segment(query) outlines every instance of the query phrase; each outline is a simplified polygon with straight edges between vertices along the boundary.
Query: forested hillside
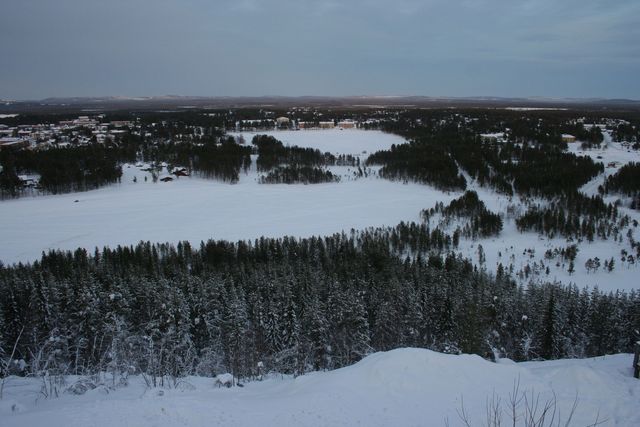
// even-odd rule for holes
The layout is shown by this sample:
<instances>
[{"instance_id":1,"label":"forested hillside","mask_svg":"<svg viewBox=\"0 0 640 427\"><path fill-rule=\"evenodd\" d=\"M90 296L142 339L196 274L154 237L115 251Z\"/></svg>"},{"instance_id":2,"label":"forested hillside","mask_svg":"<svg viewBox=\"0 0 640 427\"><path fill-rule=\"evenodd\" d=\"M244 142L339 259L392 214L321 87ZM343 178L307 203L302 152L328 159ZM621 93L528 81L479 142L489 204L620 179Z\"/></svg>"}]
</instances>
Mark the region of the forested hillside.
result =
<instances>
[{"instance_id":1,"label":"forested hillside","mask_svg":"<svg viewBox=\"0 0 640 427\"><path fill-rule=\"evenodd\" d=\"M45 368L49 374L90 373L102 370L142 372L154 377L231 372L240 377L256 375L259 361L266 369L298 374L315 369L331 369L351 364L370 352L408 346L422 347L450 353L475 353L487 357L502 356L522 360L580 357L630 351L640 324L640 296L636 291L605 294L552 283L518 286L500 270L495 277L474 267L472 263L447 252L452 239L413 225L403 224L394 229L381 229L309 239L258 239L252 242L207 241L197 249L184 242L177 246L142 243L136 246L74 253L50 252L35 264L4 267L0 270L0 321L2 325L2 349L6 355L16 346L14 359L25 361L24 371L35 375Z\"/></svg>"}]
</instances>

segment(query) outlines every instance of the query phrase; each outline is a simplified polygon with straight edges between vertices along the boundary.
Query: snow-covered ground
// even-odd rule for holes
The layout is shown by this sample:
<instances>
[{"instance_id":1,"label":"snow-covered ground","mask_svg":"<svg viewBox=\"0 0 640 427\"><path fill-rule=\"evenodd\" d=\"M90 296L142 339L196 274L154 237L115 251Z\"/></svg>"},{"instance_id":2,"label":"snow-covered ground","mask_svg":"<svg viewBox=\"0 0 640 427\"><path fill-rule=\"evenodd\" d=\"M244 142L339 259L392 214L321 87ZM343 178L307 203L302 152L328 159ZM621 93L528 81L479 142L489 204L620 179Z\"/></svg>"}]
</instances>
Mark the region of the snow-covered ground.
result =
<instances>
[{"instance_id":1,"label":"snow-covered ground","mask_svg":"<svg viewBox=\"0 0 640 427\"><path fill-rule=\"evenodd\" d=\"M71 249L134 244L142 240L176 243L184 239L195 243L212 238L229 240L252 239L261 237L328 235L337 232L371 226L394 225L403 220L418 220L420 210L434 204L437 200L453 198L434 189L416 184L403 185L376 178L360 179L356 181L313 185L262 185L255 181L256 174L241 177L240 183L233 185L197 178L180 178L172 182L151 184L142 180L142 172L136 173L138 183L131 183L133 171L126 171L122 184L82 193L26 198L0 203L0 258L4 263L34 260L48 249Z\"/></svg>"},{"instance_id":2,"label":"snow-covered ground","mask_svg":"<svg viewBox=\"0 0 640 427\"><path fill-rule=\"evenodd\" d=\"M394 144L401 144L407 142L402 138L396 135L376 131L366 131L355 129L336 129L327 130L321 129L315 129L292 131L281 131L233 132L229 134L235 137L242 135L247 145L251 143L252 138L256 135L270 135L283 142L284 145L314 148L324 152L329 152L333 154L341 154L367 157L367 155L377 151L389 149Z\"/></svg>"},{"instance_id":3,"label":"snow-covered ground","mask_svg":"<svg viewBox=\"0 0 640 427\"><path fill-rule=\"evenodd\" d=\"M46 399L39 393L41 384L38 379L9 378L5 387L5 397L0 402L0 425L5 427L20 426L110 426L162 427L168 426L443 426L448 419L450 426L463 425L457 414L463 404L473 425L484 425L486 402L494 396L502 402L504 425L511 425L508 412L509 396L517 382L529 401L539 396L539 412L545 402L556 397L556 417L566 420L577 397L578 405L571 425L584 426L603 420L603 426L640 426L638 406L640 381L632 378L632 355L623 354L580 360L516 363L506 360L496 364L472 355L446 355L422 349L405 348L371 355L355 365L334 371L313 373L295 378L275 376L261 382L249 382L242 388L215 388L212 378L188 377L178 389L146 389L141 378L132 377L129 386L113 389L99 387L81 396L64 393L57 398ZM523 413L525 404L521 401L517 411Z\"/></svg>"},{"instance_id":4,"label":"snow-covered ground","mask_svg":"<svg viewBox=\"0 0 640 427\"><path fill-rule=\"evenodd\" d=\"M630 162L636 162L640 161L640 153L630 147L630 144L622 143L613 141L610 133L606 131L603 134L604 139L600 149L582 149L581 142L568 143L568 151L576 155L581 156L590 157L593 161L603 163L605 167L605 171L583 186L581 191L589 195L593 195L597 194L598 186L604 183L605 178L617 172L621 167Z\"/></svg>"},{"instance_id":5,"label":"snow-covered ground","mask_svg":"<svg viewBox=\"0 0 640 427\"><path fill-rule=\"evenodd\" d=\"M134 244L142 240L156 242L174 242L188 240L195 244L211 238L233 240L267 237L324 235L368 227L393 226L402 221L419 221L420 210L432 207L440 201L446 204L462 193L444 193L426 185L398 183L376 178L375 174L355 179L353 167L331 167L332 172L342 177L340 182L314 185L259 185L254 167L234 185L192 177L183 177L168 183L152 183L148 173L133 165L125 165L122 183L87 192L50 196L29 197L0 202L0 260L5 263L36 260L45 250L87 248ZM474 241L462 239L459 250L465 256L478 262L478 245L482 245L488 271L494 271L500 262L508 272L511 266L516 274L528 266L532 274L522 280L548 280L599 288L604 291L640 288L637 275L640 271L640 261L632 265L620 261L621 249L631 252L626 230L622 230L623 241L568 242L562 238L549 239L534 233L519 233L515 225L515 216L506 214L510 207L523 212L527 209L516 198L510 199L491 190L480 187L467 176L470 189L475 190L490 210L503 215L505 228L499 237ZM286 144L315 148L337 154L353 154L364 160L371 152L405 142L401 137L376 131L334 129L258 132L273 135ZM594 195L606 177L630 161L640 161L639 153L611 140L607 131L602 149L581 151L580 143L569 144L569 150L579 155L588 155L608 166L605 173L586 184L581 191ZM545 251L565 247L577 243L579 250L575 263L575 273L569 275L567 263L545 260ZM601 261L615 258L615 268L611 273L602 268L595 272L586 272L585 261L597 256ZM620 207L621 212L640 222L640 212ZM248 145L255 133L243 132L244 139ZM640 232L631 226L637 240ZM613 202L617 196L609 196L606 201Z\"/></svg>"},{"instance_id":6,"label":"snow-covered ground","mask_svg":"<svg viewBox=\"0 0 640 427\"><path fill-rule=\"evenodd\" d=\"M501 263L507 272L512 268L514 274L523 273L527 266L530 272L528 277L522 275L521 281L537 280L577 284L580 287L598 288L605 291L640 289L640 282L637 278L640 268L640 263L629 264L620 260L622 249L633 254L627 234L630 228L637 241L640 230L632 225L619 233L624 239L621 243L611 238L607 240L595 239L592 243L586 242L568 241L561 237L549 238L533 232L518 232L515 219L527 210L525 203L517 197L510 198L485 187L481 187L467 174L463 172L468 183L468 189L476 191L489 210L499 214L503 217L503 231L496 237L475 240L461 240L459 252L478 263L480 244L486 260L484 266L487 270L495 272ZM602 185L606 177L616 172L619 168L632 161L640 161L640 153L629 149L621 143L613 142L610 133L604 131L604 142L600 150L582 150L580 142L570 143L568 151L577 155L588 156L595 161L605 163L605 172L584 185L580 190L590 196L598 194L598 186ZM549 260L545 256L547 250L561 249L573 244L578 246L574 273L568 273L568 263L557 258ZM602 263L613 257L615 262L613 271L609 272L604 268L589 272L585 267L587 259L599 258ZM640 212L620 207L620 213L640 222ZM452 223L446 229L450 234L456 227L465 223ZM616 202L617 195L605 196L605 201L611 203ZM438 225L438 217L431 224L432 228ZM534 203L545 203L542 199Z\"/></svg>"},{"instance_id":7,"label":"snow-covered ground","mask_svg":"<svg viewBox=\"0 0 640 427\"><path fill-rule=\"evenodd\" d=\"M480 244L486 260L484 267L490 271L496 271L498 264L502 264L507 272L512 267L514 273L522 273L528 265L531 272L529 277L522 276L523 283L531 280L558 281L566 284L573 283L581 287L598 288L604 291L639 289L640 283L637 278L640 271L640 263L629 264L621 261L621 249L633 254L627 234L630 229L637 241L640 230L632 225L620 232L624 241L618 242L611 238L607 240L595 239L592 243L586 242L568 241L561 237L549 238L533 232L518 232L514 219L528 209L518 197L511 198L501 195L490 189L481 187L465 173L469 190L476 191L489 210L502 215L504 227L499 236L486 239L470 240L461 240L459 252L478 263L479 259L478 248ZM601 149L582 150L580 142L570 143L568 151L580 156L590 156L594 161L604 163L606 171L583 186L580 191L590 196L598 194L598 186L602 185L605 179L626 164L633 161L640 161L640 152L627 148L624 143L613 142L609 132L603 132L604 140ZM578 253L575 262L575 272L570 274L568 270L568 262L564 262L557 258L550 260L545 258L545 251L565 248L572 244L578 245ZM611 258L615 259L614 269L610 272L601 267L596 271L588 272L585 266L586 261L597 256L602 263ZM619 207L620 213L640 222L640 212L623 207ZM614 203L619 196L611 195L604 198L607 203ZM450 224L447 230L451 234L456 226L465 224ZM509 209L514 210L515 214L508 214ZM437 220L432 222L432 227L437 225ZM541 199L534 203L544 203Z\"/></svg>"},{"instance_id":8,"label":"snow-covered ground","mask_svg":"<svg viewBox=\"0 0 640 427\"><path fill-rule=\"evenodd\" d=\"M529 280L558 281L566 284L573 283L581 287L598 288L603 291L640 289L638 278L640 271L640 263L629 264L621 262L620 255L623 249L633 253L626 235L628 230L633 229L636 240L640 234L640 230L631 225L621 232L624 241L618 242L611 238L607 240L596 239L590 243L586 241L568 241L561 237L549 238L534 232L521 233L517 229L515 220L518 215L507 215L507 211L511 206L522 213L526 212L526 207L519 204L517 198L511 199L486 188L480 187L474 182L470 182L469 189L477 192L480 199L486 204L488 209L503 215L503 229L499 236L475 240L460 240L459 252L478 263L480 244L486 260L484 266L487 270L495 272L499 263L508 271L513 266L513 273L522 272L528 265L531 272L530 276L521 278L525 283ZM570 274L568 270L568 262L563 262L557 257L551 260L545 258L545 251L564 248L574 243L579 247L575 262L575 272ZM610 272L602 267L595 271L588 272L585 267L586 260L597 257L603 262L613 257L615 261L614 269ZM640 213L629 209L620 208L621 212L640 222ZM447 232L452 233L457 224L450 224ZM432 221L432 228L436 225L436 221ZM545 273L548 266L549 274Z\"/></svg>"},{"instance_id":9,"label":"snow-covered ground","mask_svg":"<svg viewBox=\"0 0 640 427\"><path fill-rule=\"evenodd\" d=\"M371 176L354 180L352 167L332 167L332 171L342 177L341 182L311 185L272 185L258 184L256 170L241 175L239 184L231 184L191 177L182 177L171 182L152 183L150 174L133 165L124 165L121 183L92 191L59 195L28 197L0 202L0 260L5 263L36 260L46 250L102 247L136 243L142 240L176 243L184 239L195 243L212 238L233 240L265 237L326 235L372 226L395 225L402 221L417 221L421 210L431 206L439 200L448 201L455 197L426 186L392 182ZM344 130L277 132L277 137L288 143L328 151L358 153L386 148L405 141L400 137L374 131Z\"/></svg>"}]
</instances>

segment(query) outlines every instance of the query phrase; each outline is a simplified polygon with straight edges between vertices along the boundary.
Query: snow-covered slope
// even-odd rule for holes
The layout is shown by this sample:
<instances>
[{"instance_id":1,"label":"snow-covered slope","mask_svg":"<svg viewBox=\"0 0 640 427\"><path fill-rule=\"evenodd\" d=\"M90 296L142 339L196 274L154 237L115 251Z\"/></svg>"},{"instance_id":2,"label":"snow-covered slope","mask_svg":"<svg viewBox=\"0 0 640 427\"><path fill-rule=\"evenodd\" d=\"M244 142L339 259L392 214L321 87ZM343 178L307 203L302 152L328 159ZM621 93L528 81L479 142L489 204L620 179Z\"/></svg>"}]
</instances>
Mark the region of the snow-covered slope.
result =
<instances>
[{"instance_id":1,"label":"snow-covered slope","mask_svg":"<svg viewBox=\"0 0 640 427\"><path fill-rule=\"evenodd\" d=\"M457 414L462 402L474 425L483 425L487 400L495 395L506 409L514 384L519 382L521 391L530 400L539 396L540 404L556 396L558 413L565 421L577 396L578 406L571 425L584 426L606 419L605 426L640 426L640 413L637 409L640 381L631 377L632 355L617 355L581 360L564 360L516 364L512 362L492 363L477 356L440 354L427 350L406 348L371 355L355 365L334 371L314 373L296 378L276 377L260 382L247 383L244 388L216 389L211 378L189 378L180 389L146 390L141 379L135 377L129 386L109 391L100 387L81 396L65 394L56 399L38 399L39 382L34 379L10 378L5 388L5 397L0 403L0 425L8 427L19 426L137 426L356 426L439 426L448 419L451 426L462 425ZM510 418L504 413L505 425Z\"/></svg>"}]
</instances>

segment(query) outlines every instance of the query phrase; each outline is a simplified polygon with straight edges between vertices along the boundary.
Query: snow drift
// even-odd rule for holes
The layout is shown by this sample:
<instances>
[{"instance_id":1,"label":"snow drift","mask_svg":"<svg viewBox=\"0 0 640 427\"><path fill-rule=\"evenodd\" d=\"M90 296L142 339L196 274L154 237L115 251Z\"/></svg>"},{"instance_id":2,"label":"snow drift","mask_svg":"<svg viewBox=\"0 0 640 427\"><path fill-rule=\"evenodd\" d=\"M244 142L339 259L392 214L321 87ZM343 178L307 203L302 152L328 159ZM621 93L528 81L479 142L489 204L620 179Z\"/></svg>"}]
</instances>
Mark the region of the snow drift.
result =
<instances>
[{"instance_id":1,"label":"snow drift","mask_svg":"<svg viewBox=\"0 0 640 427\"><path fill-rule=\"evenodd\" d=\"M214 426L285 426L431 426L444 425L447 418L451 426L462 425L457 413L463 403L475 425L483 425L487 400L494 396L506 405L515 384L519 382L521 392L545 401L555 397L559 416L566 419L577 396L578 406L571 425L586 426L598 419L608 426L640 426L640 414L637 410L640 382L631 376L632 355L625 354L578 360L516 363L506 360L494 363L472 355L446 355L422 349L405 348L371 355L355 365L330 372L319 372L293 378L275 376L261 382L248 383L242 388L216 388L212 378L192 377L185 380L191 386L165 390L146 389L141 379L133 378L129 386L112 390L99 387L80 396L65 394L57 399L45 400L38 396L39 384L38 379L10 378L5 388L5 398L0 403L0 424L4 426Z\"/></svg>"}]
</instances>

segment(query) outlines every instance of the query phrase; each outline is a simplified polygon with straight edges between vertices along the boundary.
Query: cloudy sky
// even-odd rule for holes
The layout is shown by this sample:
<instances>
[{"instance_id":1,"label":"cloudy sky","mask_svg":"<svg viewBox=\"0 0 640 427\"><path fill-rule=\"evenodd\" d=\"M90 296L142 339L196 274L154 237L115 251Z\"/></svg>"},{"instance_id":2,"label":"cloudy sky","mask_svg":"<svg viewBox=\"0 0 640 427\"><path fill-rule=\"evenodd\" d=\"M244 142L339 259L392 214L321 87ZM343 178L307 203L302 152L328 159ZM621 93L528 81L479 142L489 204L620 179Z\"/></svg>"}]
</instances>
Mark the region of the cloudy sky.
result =
<instances>
[{"instance_id":1,"label":"cloudy sky","mask_svg":"<svg viewBox=\"0 0 640 427\"><path fill-rule=\"evenodd\" d=\"M54 96L142 96L171 94L213 96L306 95L392 95L597 97L640 99L640 0L631 0L170 0L2 0L0 18L0 98L37 99Z\"/></svg>"}]
</instances>

